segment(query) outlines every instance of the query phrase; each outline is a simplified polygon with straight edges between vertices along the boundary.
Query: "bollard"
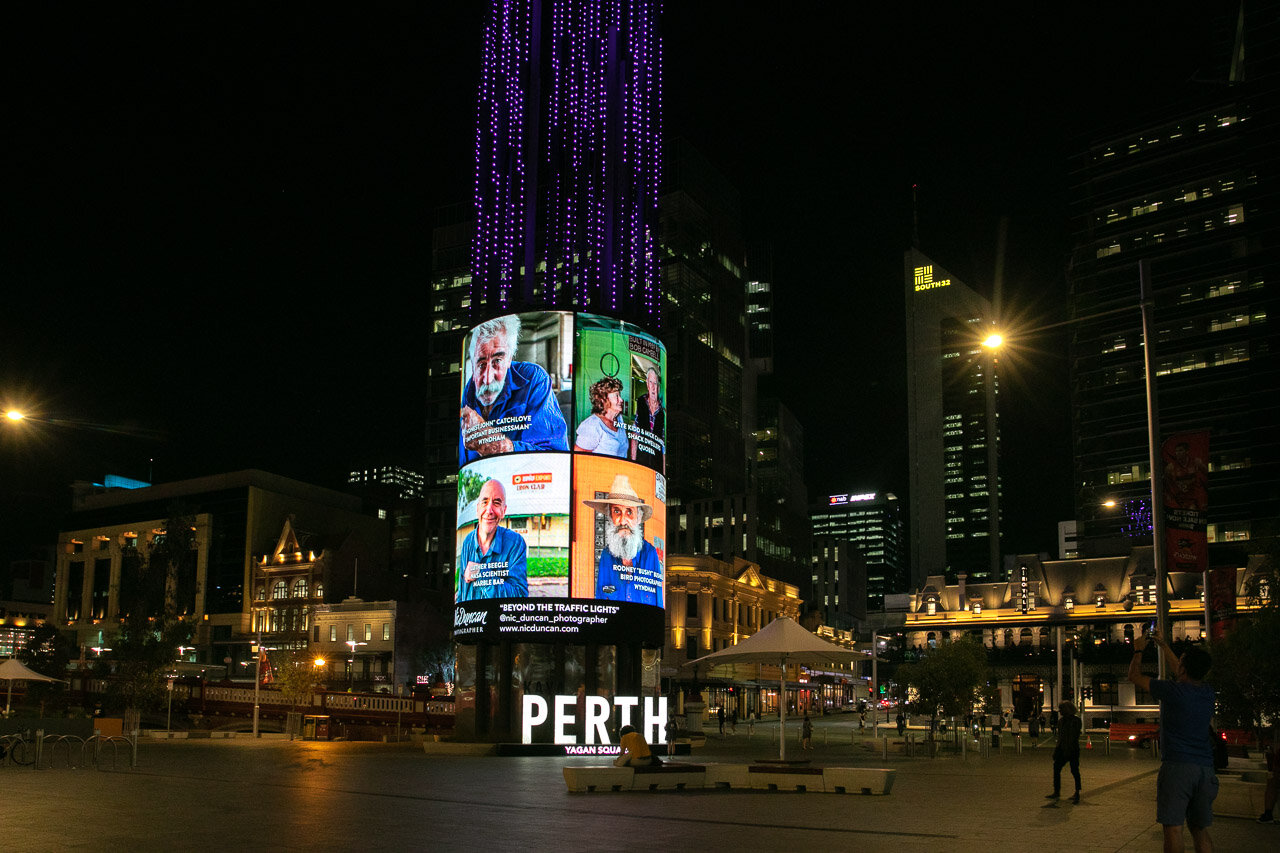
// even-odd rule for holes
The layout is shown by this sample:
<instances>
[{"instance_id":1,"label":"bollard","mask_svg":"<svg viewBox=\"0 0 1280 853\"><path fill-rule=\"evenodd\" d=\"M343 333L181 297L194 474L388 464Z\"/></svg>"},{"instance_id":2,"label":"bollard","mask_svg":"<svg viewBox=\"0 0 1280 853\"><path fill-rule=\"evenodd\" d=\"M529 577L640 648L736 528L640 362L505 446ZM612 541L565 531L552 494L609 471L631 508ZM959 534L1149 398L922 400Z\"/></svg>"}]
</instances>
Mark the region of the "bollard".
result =
<instances>
[{"instance_id":1,"label":"bollard","mask_svg":"<svg viewBox=\"0 0 1280 853\"><path fill-rule=\"evenodd\" d=\"M140 732L137 728L132 731L131 744L131 769L136 769L137 765L137 749L139 736Z\"/></svg>"},{"instance_id":2,"label":"bollard","mask_svg":"<svg viewBox=\"0 0 1280 853\"><path fill-rule=\"evenodd\" d=\"M967 742L967 738L960 738L960 748L962 760L967 758L966 746Z\"/></svg>"},{"instance_id":3,"label":"bollard","mask_svg":"<svg viewBox=\"0 0 1280 853\"><path fill-rule=\"evenodd\" d=\"M1016 754L1021 755L1022 753L1022 739L1021 734L1017 734L1019 735L1015 735L1015 750Z\"/></svg>"},{"instance_id":4,"label":"bollard","mask_svg":"<svg viewBox=\"0 0 1280 853\"><path fill-rule=\"evenodd\" d=\"M39 769L43 750L44 732L43 728L35 731L35 755L34 768Z\"/></svg>"},{"instance_id":5,"label":"bollard","mask_svg":"<svg viewBox=\"0 0 1280 853\"><path fill-rule=\"evenodd\" d=\"M888 759L888 745L889 743L888 738L881 739L882 747L882 760L887 761Z\"/></svg>"}]
</instances>

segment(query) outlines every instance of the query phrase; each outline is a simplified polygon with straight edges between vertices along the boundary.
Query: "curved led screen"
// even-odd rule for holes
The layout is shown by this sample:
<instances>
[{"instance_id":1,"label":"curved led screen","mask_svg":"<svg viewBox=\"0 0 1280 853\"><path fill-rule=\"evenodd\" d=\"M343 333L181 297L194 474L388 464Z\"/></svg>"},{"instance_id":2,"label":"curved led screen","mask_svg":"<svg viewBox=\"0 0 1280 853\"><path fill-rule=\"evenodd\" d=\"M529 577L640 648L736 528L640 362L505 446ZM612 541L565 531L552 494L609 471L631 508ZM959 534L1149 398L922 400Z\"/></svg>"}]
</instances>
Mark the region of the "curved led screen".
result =
<instances>
[{"instance_id":1,"label":"curved led screen","mask_svg":"<svg viewBox=\"0 0 1280 853\"><path fill-rule=\"evenodd\" d=\"M557 312L533 312L496 317L474 328L464 341L460 415L454 634L457 640L564 640L601 643L636 642L657 647L662 642L666 551L665 470L665 349L659 340L635 326L605 317Z\"/></svg>"}]
</instances>

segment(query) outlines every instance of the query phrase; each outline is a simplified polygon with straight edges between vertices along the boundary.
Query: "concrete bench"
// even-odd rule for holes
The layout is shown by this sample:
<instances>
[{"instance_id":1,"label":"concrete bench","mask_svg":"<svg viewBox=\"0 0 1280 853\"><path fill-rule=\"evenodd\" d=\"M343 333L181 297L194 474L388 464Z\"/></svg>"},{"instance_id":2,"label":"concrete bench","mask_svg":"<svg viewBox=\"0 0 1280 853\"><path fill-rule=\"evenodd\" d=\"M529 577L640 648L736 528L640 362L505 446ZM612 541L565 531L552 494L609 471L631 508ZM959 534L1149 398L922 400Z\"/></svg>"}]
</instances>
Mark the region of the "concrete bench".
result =
<instances>
[{"instance_id":1,"label":"concrete bench","mask_svg":"<svg viewBox=\"0 0 1280 853\"><path fill-rule=\"evenodd\" d=\"M794 791L810 791L825 792L824 769L804 766L770 765L750 765L748 769L750 787L758 789Z\"/></svg>"},{"instance_id":2,"label":"concrete bench","mask_svg":"<svg viewBox=\"0 0 1280 853\"><path fill-rule=\"evenodd\" d=\"M1246 781L1228 776L1219 775L1219 790L1213 804L1213 812L1215 816L1227 816L1255 818L1263 812L1264 796L1266 786L1265 782Z\"/></svg>"},{"instance_id":3,"label":"concrete bench","mask_svg":"<svg viewBox=\"0 0 1280 853\"><path fill-rule=\"evenodd\" d=\"M896 771L889 769L842 767L828 767L823 770L825 791L836 793L855 793L881 795L890 794Z\"/></svg>"},{"instance_id":4,"label":"concrete bench","mask_svg":"<svg viewBox=\"0 0 1280 853\"><path fill-rule=\"evenodd\" d=\"M564 766L562 770L569 792L576 793L603 791L631 790L633 788L635 768L611 766Z\"/></svg>"},{"instance_id":5,"label":"concrete bench","mask_svg":"<svg viewBox=\"0 0 1280 853\"><path fill-rule=\"evenodd\" d=\"M750 773L746 764L707 764L706 769L705 785L710 788L746 789L751 787Z\"/></svg>"},{"instance_id":6,"label":"concrete bench","mask_svg":"<svg viewBox=\"0 0 1280 853\"><path fill-rule=\"evenodd\" d=\"M706 767L701 765L668 763L646 767L632 767L633 774L632 790L649 790L699 788L705 787Z\"/></svg>"}]
</instances>

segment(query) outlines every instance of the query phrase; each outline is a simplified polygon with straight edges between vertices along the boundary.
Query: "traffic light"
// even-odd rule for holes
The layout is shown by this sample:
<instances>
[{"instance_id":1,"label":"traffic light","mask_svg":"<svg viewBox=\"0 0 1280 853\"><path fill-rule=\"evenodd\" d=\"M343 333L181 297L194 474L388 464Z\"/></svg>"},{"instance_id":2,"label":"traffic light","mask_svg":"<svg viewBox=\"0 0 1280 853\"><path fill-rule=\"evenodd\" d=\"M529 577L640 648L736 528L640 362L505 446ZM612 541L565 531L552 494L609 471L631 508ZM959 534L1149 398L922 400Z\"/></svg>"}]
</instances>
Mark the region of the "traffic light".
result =
<instances>
[{"instance_id":1,"label":"traffic light","mask_svg":"<svg viewBox=\"0 0 1280 853\"><path fill-rule=\"evenodd\" d=\"M887 694L887 684L879 684L879 694L883 695Z\"/></svg>"}]
</instances>

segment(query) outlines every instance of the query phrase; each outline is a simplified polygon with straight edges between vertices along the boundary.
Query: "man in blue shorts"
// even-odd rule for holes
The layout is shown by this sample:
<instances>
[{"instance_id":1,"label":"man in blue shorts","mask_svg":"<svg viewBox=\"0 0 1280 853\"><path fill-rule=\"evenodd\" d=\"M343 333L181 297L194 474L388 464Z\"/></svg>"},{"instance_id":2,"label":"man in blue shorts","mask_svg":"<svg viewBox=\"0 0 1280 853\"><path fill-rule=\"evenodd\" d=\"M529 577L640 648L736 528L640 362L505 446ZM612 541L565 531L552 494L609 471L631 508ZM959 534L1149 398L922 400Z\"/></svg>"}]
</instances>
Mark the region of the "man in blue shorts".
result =
<instances>
[{"instance_id":1,"label":"man in blue shorts","mask_svg":"<svg viewBox=\"0 0 1280 853\"><path fill-rule=\"evenodd\" d=\"M537 364L514 360L521 328L518 315L506 315L483 323L474 330L470 344L471 375L463 391L460 414L459 466L480 458L512 452L539 450L569 450L567 425L561 412L547 371Z\"/></svg>"},{"instance_id":2,"label":"man in blue shorts","mask_svg":"<svg viewBox=\"0 0 1280 853\"><path fill-rule=\"evenodd\" d=\"M1179 853L1184 850L1182 827L1185 822L1190 831L1197 853L1207 853L1214 848L1207 828L1213 823L1213 803L1218 791L1218 780L1215 774L1210 730L1215 704L1214 688L1202 683L1212 663L1209 653L1199 646L1192 646L1179 658L1159 633L1151 636L1165 657L1166 669L1174 674L1174 680L1152 679L1141 672L1142 655L1149 642L1146 636L1137 637L1128 675L1130 681L1156 698L1161 708L1160 745L1162 762L1157 781L1157 819L1164 829L1164 852Z\"/></svg>"},{"instance_id":3,"label":"man in blue shorts","mask_svg":"<svg viewBox=\"0 0 1280 853\"><path fill-rule=\"evenodd\" d=\"M459 577L456 601L501 598L526 597L528 593L527 570L527 548L522 536L501 525L507 510L504 487L497 479L490 479L483 484L477 502L478 526L465 537L459 552Z\"/></svg>"}]
</instances>

